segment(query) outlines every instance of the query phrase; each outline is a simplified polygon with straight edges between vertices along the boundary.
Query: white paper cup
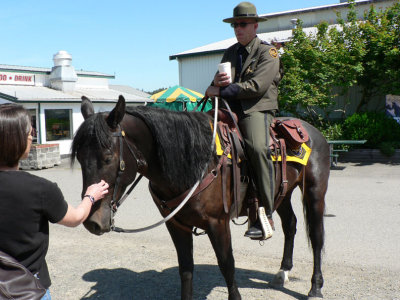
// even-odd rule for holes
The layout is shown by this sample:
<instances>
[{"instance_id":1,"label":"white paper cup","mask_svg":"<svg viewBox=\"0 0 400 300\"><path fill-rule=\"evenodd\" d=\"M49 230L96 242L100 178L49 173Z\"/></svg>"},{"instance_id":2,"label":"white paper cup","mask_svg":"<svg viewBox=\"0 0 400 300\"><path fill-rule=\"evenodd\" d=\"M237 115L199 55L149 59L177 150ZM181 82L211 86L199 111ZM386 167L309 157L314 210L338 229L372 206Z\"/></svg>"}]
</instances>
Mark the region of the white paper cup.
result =
<instances>
[{"instance_id":1,"label":"white paper cup","mask_svg":"<svg viewBox=\"0 0 400 300\"><path fill-rule=\"evenodd\" d=\"M226 74L230 77L229 81L230 83L232 82L231 73L231 63L229 62L224 62L226 63L222 63L218 65L218 69L219 73L228 73Z\"/></svg>"}]
</instances>

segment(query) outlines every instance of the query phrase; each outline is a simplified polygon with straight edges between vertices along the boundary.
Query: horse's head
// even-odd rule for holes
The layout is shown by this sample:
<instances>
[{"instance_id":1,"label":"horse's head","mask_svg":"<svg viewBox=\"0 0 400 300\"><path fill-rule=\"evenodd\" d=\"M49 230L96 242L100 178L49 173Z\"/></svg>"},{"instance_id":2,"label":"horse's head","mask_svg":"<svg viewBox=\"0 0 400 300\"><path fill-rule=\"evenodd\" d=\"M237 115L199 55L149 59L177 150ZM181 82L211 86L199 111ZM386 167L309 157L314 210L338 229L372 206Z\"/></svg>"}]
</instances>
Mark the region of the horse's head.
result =
<instances>
[{"instance_id":1,"label":"horse's head","mask_svg":"<svg viewBox=\"0 0 400 300\"><path fill-rule=\"evenodd\" d=\"M111 202L120 198L128 185L135 178L138 166L133 157L128 156L127 146L123 139L125 138L120 125L125 115L125 99L120 95L118 102L114 108L110 113L94 113L93 103L87 97L82 97L81 111L85 120L77 131L72 144L71 158L72 164L76 157L81 166L83 181L82 197L88 186L103 179L110 185L108 194L101 200L96 202L91 211L89 216L84 223L85 228L94 234L100 235L111 230Z\"/></svg>"}]
</instances>

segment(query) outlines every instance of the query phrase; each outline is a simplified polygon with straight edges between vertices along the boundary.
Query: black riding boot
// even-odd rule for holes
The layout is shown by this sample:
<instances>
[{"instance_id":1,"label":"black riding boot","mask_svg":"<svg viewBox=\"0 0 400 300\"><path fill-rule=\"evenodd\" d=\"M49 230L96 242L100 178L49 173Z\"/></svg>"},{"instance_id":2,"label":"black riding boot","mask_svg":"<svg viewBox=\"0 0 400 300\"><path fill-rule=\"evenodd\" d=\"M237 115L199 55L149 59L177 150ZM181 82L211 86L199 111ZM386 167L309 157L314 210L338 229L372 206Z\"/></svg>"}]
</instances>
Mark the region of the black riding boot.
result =
<instances>
[{"instance_id":1,"label":"black riding boot","mask_svg":"<svg viewBox=\"0 0 400 300\"><path fill-rule=\"evenodd\" d=\"M244 236L254 239L259 239L264 237L266 239L271 238L274 230L275 230L273 219L271 214L268 214L268 216L265 215L265 212L264 215L260 214L259 217L255 223L251 225L249 229L245 232ZM260 218L264 218L266 217L268 221L263 223L265 228L264 228L260 221Z\"/></svg>"}]
</instances>

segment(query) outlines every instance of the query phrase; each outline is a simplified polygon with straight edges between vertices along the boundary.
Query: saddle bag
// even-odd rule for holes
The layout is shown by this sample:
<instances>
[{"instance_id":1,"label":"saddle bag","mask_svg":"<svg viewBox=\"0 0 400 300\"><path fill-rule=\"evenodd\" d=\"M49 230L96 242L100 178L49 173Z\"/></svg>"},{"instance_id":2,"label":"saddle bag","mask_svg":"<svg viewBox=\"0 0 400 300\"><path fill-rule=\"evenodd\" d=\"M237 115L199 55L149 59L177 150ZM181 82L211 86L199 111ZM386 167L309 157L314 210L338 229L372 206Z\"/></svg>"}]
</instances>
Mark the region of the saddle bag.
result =
<instances>
[{"instance_id":1,"label":"saddle bag","mask_svg":"<svg viewBox=\"0 0 400 300\"><path fill-rule=\"evenodd\" d=\"M46 289L41 285L39 281L32 273L16 260L12 257L5 253L0 250L0 299L7 299L30 300L38 300L42 298L46 292Z\"/></svg>"},{"instance_id":2,"label":"saddle bag","mask_svg":"<svg viewBox=\"0 0 400 300\"><path fill-rule=\"evenodd\" d=\"M276 133L284 138L288 147L292 150L297 150L300 148L301 144L306 142L310 139L307 132L302 125L300 119L289 119L287 120L275 120L272 126Z\"/></svg>"}]
</instances>

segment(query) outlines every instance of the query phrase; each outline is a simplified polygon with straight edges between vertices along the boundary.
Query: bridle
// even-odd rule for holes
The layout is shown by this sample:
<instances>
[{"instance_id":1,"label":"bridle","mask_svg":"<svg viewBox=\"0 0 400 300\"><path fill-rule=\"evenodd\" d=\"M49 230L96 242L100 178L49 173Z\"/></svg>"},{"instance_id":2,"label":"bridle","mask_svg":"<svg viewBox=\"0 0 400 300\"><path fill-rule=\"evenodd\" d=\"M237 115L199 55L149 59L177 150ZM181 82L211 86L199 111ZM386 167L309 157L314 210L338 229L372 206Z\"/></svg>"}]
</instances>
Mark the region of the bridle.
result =
<instances>
[{"instance_id":1,"label":"bridle","mask_svg":"<svg viewBox=\"0 0 400 300\"><path fill-rule=\"evenodd\" d=\"M126 166L123 156L124 142L127 146L130 152L136 161L137 168L137 172L145 166L145 162L138 157L137 151L135 146L131 147L125 138L125 131L118 124L118 131L112 133L112 136L118 138L119 150L119 168L116 179L114 189L113 195L110 204L110 212L111 210L110 218L111 230L115 230L114 221L114 217L119 207L126 199L142 178L143 176L141 173L132 184L128 191L118 200L116 199L119 183L120 185L121 178L125 170Z\"/></svg>"}]
</instances>

